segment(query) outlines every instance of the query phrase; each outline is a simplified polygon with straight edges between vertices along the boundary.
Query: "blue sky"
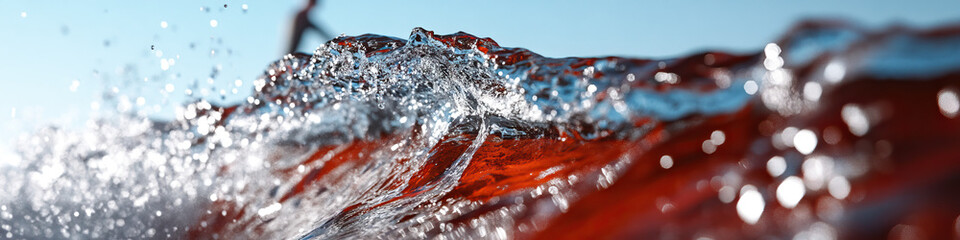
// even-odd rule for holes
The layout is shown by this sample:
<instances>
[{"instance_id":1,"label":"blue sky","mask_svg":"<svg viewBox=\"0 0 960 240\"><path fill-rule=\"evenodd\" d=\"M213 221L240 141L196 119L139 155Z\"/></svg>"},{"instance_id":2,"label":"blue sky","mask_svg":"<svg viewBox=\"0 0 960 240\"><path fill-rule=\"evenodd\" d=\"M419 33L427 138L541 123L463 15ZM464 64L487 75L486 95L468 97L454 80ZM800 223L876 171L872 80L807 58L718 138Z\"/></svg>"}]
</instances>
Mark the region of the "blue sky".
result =
<instances>
[{"instance_id":1,"label":"blue sky","mask_svg":"<svg viewBox=\"0 0 960 240\"><path fill-rule=\"evenodd\" d=\"M74 127L82 126L103 94L117 88L116 96L127 98L134 106L141 97L143 113L160 119L172 116L175 107L187 100L184 91L196 82L197 89L207 89L193 94L218 102L235 102L250 94L251 83L269 63L281 56L289 19L302 1L46 1L18 1L0 0L0 69L0 81L6 89L0 96L0 148L9 144L11 137L38 126L52 124ZM840 17L875 27L898 23L921 27L960 22L960 1L922 1L885 0L825 1L718 0L686 1L682 0L626 1L460 1L418 0L414 1L324 1L312 17L332 33L352 35L370 33L406 37L412 28L418 26L441 33L461 31L495 39L503 46L527 48L547 56L596 56L671 57L706 49L717 49L741 52L754 51L773 40L799 19L810 17ZM310 51L324 40L310 35L301 50ZM225 90L226 96L222 101L218 90Z\"/></svg>"}]
</instances>

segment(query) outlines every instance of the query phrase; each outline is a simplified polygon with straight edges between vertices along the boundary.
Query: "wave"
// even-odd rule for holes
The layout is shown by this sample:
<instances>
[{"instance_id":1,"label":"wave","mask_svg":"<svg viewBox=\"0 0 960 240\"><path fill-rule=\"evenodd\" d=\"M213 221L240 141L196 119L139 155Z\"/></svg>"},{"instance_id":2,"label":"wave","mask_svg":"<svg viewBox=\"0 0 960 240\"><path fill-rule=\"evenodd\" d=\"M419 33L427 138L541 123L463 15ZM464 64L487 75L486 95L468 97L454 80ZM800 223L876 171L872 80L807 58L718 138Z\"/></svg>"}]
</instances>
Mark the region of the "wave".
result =
<instances>
[{"instance_id":1,"label":"wave","mask_svg":"<svg viewBox=\"0 0 960 240\"><path fill-rule=\"evenodd\" d=\"M598 58L547 58L525 49L500 47L495 41L462 32L443 36L417 27L407 39L370 35L337 38L319 47L312 55L291 54L269 66L244 103L220 107L203 100L186 104L172 122L130 116L102 119L80 132L49 127L22 140L16 149L24 164L0 169L1 236L23 238L289 238L312 239L369 238L746 238L779 237L873 238L916 235L945 238L957 234L953 226L960 212L956 183L960 178L957 113L960 61L960 28L953 26L924 30L894 27L878 31L834 21L804 21L759 53L742 55L709 51L674 59Z\"/></svg>"}]
</instances>

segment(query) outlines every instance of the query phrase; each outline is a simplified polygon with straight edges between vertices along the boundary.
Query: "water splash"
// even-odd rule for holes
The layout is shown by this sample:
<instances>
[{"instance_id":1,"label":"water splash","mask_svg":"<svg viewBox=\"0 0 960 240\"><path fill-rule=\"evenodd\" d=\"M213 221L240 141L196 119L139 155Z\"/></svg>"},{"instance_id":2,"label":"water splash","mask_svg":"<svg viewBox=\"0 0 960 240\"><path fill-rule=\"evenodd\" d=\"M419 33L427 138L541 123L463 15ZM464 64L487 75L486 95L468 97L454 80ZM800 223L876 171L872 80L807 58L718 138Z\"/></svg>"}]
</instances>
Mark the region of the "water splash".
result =
<instances>
[{"instance_id":1,"label":"water splash","mask_svg":"<svg viewBox=\"0 0 960 240\"><path fill-rule=\"evenodd\" d=\"M254 92L241 104L220 107L203 100L184 105L173 122L160 122L127 115L93 122L85 132L70 132L51 127L20 140L17 164L0 168L0 177L6 186L0 190L0 237L33 238L432 238L677 237L739 238L780 237L875 238L906 231L940 237L958 234L950 227L959 213L955 185L960 167L950 156L956 155L956 89L960 58L950 52L960 47L960 30L949 27L921 31L897 28L876 32L837 22L806 22L753 56L707 52L676 59L654 60L622 58L547 58L524 49L500 47L495 41L462 33L439 35L417 28L407 40L374 35L338 38L319 47L312 55L292 54L273 64L254 83Z\"/></svg>"}]
</instances>

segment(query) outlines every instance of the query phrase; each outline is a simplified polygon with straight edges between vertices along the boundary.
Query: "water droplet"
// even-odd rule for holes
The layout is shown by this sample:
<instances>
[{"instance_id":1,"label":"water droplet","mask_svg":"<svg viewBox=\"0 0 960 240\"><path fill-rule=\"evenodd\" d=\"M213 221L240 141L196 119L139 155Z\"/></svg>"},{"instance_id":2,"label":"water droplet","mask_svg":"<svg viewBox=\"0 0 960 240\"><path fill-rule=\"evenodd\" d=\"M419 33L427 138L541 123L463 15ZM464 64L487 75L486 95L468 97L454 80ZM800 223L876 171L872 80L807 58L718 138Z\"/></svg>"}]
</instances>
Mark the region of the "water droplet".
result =
<instances>
[{"instance_id":1,"label":"water droplet","mask_svg":"<svg viewBox=\"0 0 960 240\"><path fill-rule=\"evenodd\" d=\"M721 202L726 203L732 203L736 196L736 190L733 188L729 186L725 186L720 188L718 192L718 197Z\"/></svg>"},{"instance_id":2,"label":"water droplet","mask_svg":"<svg viewBox=\"0 0 960 240\"><path fill-rule=\"evenodd\" d=\"M666 169L670 169L673 165L674 163L672 157L668 155L663 155L660 159L660 164L662 168Z\"/></svg>"},{"instance_id":3,"label":"water droplet","mask_svg":"<svg viewBox=\"0 0 960 240\"><path fill-rule=\"evenodd\" d=\"M785 146L790 147L794 147L794 140L795 136L798 131L798 129L794 127L787 127L779 133L779 138L775 138L775 140L777 140Z\"/></svg>"},{"instance_id":4,"label":"water droplet","mask_svg":"<svg viewBox=\"0 0 960 240\"><path fill-rule=\"evenodd\" d=\"M166 59L161 59L160 66L161 64L161 69L165 71L169 69L170 65L170 62Z\"/></svg>"},{"instance_id":5,"label":"water droplet","mask_svg":"<svg viewBox=\"0 0 960 240\"><path fill-rule=\"evenodd\" d=\"M282 209L282 205L279 203L275 202L265 207L258 210L257 213L260 218L266 219L272 216L280 210Z\"/></svg>"},{"instance_id":6,"label":"water droplet","mask_svg":"<svg viewBox=\"0 0 960 240\"><path fill-rule=\"evenodd\" d=\"M715 152L717 148L717 146L712 143L710 139L703 141L702 145L701 145L703 153L711 154Z\"/></svg>"},{"instance_id":7,"label":"water droplet","mask_svg":"<svg viewBox=\"0 0 960 240\"><path fill-rule=\"evenodd\" d=\"M787 166L786 162L784 158L780 156L774 156L769 159L766 166L767 166L767 170L770 175L774 177L778 177L785 172Z\"/></svg>"},{"instance_id":8,"label":"water droplet","mask_svg":"<svg viewBox=\"0 0 960 240\"><path fill-rule=\"evenodd\" d=\"M744 83L744 91L748 94L752 95L756 93L757 92L759 88L758 84L754 81L753 80L749 80Z\"/></svg>"},{"instance_id":9,"label":"water droplet","mask_svg":"<svg viewBox=\"0 0 960 240\"><path fill-rule=\"evenodd\" d=\"M824 72L824 79L832 83L838 82L845 76L846 70L843 64L837 61L832 61L825 67Z\"/></svg>"},{"instance_id":10,"label":"water droplet","mask_svg":"<svg viewBox=\"0 0 960 240\"><path fill-rule=\"evenodd\" d=\"M165 21L161 21L160 24L161 28L165 28L164 29L168 27L168 23Z\"/></svg>"},{"instance_id":11,"label":"water droplet","mask_svg":"<svg viewBox=\"0 0 960 240\"><path fill-rule=\"evenodd\" d=\"M679 75L675 74L676 73L657 72L654 77L655 80L662 83L675 84L679 81Z\"/></svg>"},{"instance_id":12,"label":"water droplet","mask_svg":"<svg viewBox=\"0 0 960 240\"><path fill-rule=\"evenodd\" d=\"M960 216L958 216L955 221L955 227L954 225L955 229L953 230L955 230L957 235L960 235Z\"/></svg>"},{"instance_id":13,"label":"water droplet","mask_svg":"<svg viewBox=\"0 0 960 240\"><path fill-rule=\"evenodd\" d=\"M828 178L833 172L833 168L834 164L833 159L823 156L816 157L811 157L804 161L801 167L804 181L806 186L812 190L820 190Z\"/></svg>"},{"instance_id":14,"label":"water droplet","mask_svg":"<svg viewBox=\"0 0 960 240\"><path fill-rule=\"evenodd\" d=\"M822 88L820 84L816 82L807 82L804 86L803 92L804 98L810 101L818 101L822 93Z\"/></svg>"},{"instance_id":15,"label":"water droplet","mask_svg":"<svg viewBox=\"0 0 960 240\"><path fill-rule=\"evenodd\" d=\"M155 45L151 45L150 48L151 50L155 50Z\"/></svg>"},{"instance_id":16,"label":"water droplet","mask_svg":"<svg viewBox=\"0 0 960 240\"><path fill-rule=\"evenodd\" d=\"M782 68L784 64L784 60L779 56L781 52L781 48L777 44L773 43L768 43L764 49L764 53L766 57L763 62L765 68L772 71Z\"/></svg>"},{"instance_id":17,"label":"water droplet","mask_svg":"<svg viewBox=\"0 0 960 240\"><path fill-rule=\"evenodd\" d=\"M839 143L842 138L841 131L837 127L833 126L829 126L824 129L822 135L823 138L825 143L830 144L835 144Z\"/></svg>"},{"instance_id":18,"label":"water droplet","mask_svg":"<svg viewBox=\"0 0 960 240\"><path fill-rule=\"evenodd\" d=\"M719 130L716 130L711 133L711 137L710 140L713 145L720 145L724 143L726 138L724 132Z\"/></svg>"},{"instance_id":19,"label":"water droplet","mask_svg":"<svg viewBox=\"0 0 960 240\"><path fill-rule=\"evenodd\" d=\"M21 12L20 15L21 18L26 18L27 16L27 12L23 11L25 12Z\"/></svg>"},{"instance_id":20,"label":"water droplet","mask_svg":"<svg viewBox=\"0 0 960 240\"><path fill-rule=\"evenodd\" d=\"M849 181L845 178L841 176L837 176L830 180L828 184L828 191L833 197L838 199L842 199L846 198L849 194L851 187Z\"/></svg>"},{"instance_id":21,"label":"water droplet","mask_svg":"<svg viewBox=\"0 0 960 240\"><path fill-rule=\"evenodd\" d=\"M888 235L889 239L927 239L927 238L923 231L919 228L915 226L903 224L898 224L891 229Z\"/></svg>"},{"instance_id":22,"label":"water droplet","mask_svg":"<svg viewBox=\"0 0 960 240\"><path fill-rule=\"evenodd\" d=\"M764 53L767 58L771 58L779 56L781 52L781 48L775 43L768 43L764 48Z\"/></svg>"},{"instance_id":23,"label":"water droplet","mask_svg":"<svg viewBox=\"0 0 960 240\"><path fill-rule=\"evenodd\" d=\"M805 194L805 187L802 180L798 177L794 176L790 176L785 179L779 186L776 191L777 201L783 206L787 208L792 208L796 206Z\"/></svg>"},{"instance_id":24,"label":"water droplet","mask_svg":"<svg viewBox=\"0 0 960 240\"><path fill-rule=\"evenodd\" d=\"M938 94L938 105L941 113L946 117L953 118L957 116L958 110L960 110L960 101L956 92L952 89L943 89Z\"/></svg>"},{"instance_id":25,"label":"water droplet","mask_svg":"<svg viewBox=\"0 0 960 240\"><path fill-rule=\"evenodd\" d=\"M70 91L75 93L81 83L77 80L73 80L69 88Z\"/></svg>"},{"instance_id":26,"label":"water droplet","mask_svg":"<svg viewBox=\"0 0 960 240\"><path fill-rule=\"evenodd\" d=\"M813 131L806 129L798 131L795 135L793 139L793 143L796 149L801 153L805 155L812 153L816 147L818 142L816 134Z\"/></svg>"},{"instance_id":27,"label":"water droplet","mask_svg":"<svg viewBox=\"0 0 960 240\"><path fill-rule=\"evenodd\" d=\"M841 111L841 116L843 120L848 126L850 132L857 136L862 136L869 131L870 124L866 114L858 105L854 104L848 104L844 105Z\"/></svg>"},{"instance_id":28,"label":"water droplet","mask_svg":"<svg viewBox=\"0 0 960 240\"><path fill-rule=\"evenodd\" d=\"M214 19L215 20L210 20L210 23L209 23L211 27L217 27L218 25L218 21Z\"/></svg>"},{"instance_id":29,"label":"water droplet","mask_svg":"<svg viewBox=\"0 0 960 240\"><path fill-rule=\"evenodd\" d=\"M745 222L749 224L753 224L757 223L763 212L765 207L765 203L762 196L753 185L746 185L741 190L740 198L736 206L737 212L740 218Z\"/></svg>"},{"instance_id":30,"label":"water droplet","mask_svg":"<svg viewBox=\"0 0 960 240\"><path fill-rule=\"evenodd\" d=\"M769 70L773 71L774 70L779 70L783 67L784 63L784 61L781 57L777 56L776 57L770 58L765 59L763 63L764 67Z\"/></svg>"}]
</instances>

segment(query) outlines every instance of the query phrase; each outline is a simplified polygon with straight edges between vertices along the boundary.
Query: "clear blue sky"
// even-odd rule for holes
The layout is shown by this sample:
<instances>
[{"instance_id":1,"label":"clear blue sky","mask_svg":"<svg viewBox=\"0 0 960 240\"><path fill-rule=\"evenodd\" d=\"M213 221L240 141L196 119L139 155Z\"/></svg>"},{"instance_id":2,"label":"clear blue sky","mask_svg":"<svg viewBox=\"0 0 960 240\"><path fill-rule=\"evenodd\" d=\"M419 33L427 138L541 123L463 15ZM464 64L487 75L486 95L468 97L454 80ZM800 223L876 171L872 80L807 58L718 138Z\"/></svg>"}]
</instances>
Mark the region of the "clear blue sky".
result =
<instances>
[{"instance_id":1,"label":"clear blue sky","mask_svg":"<svg viewBox=\"0 0 960 240\"><path fill-rule=\"evenodd\" d=\"M137 97L142 97L147 114L162 118L172 116L174 107L186 100L183 91L194 82L202 89L218 88L227 91L226 102L235 102L249 94L252 82L270 62L280 57L289 19L302 1L134 1L124 0L94 1L0 0L0 80L5 90L0 96L0 149L15 135L43 123L80 127L90 116L92 102L98 101L102 93L115 87L135 105ZM419 26L441 33L461 31L493 38L503 46L522 47L553 57L613 55L643 57L670 57L705 49L755 51L778 36L797 20L807 17L842 17L875 27L898 23L922 27L960 21L960 0L942 1L870 0L842 1L709 0L697 1L675 0L635 1L463 1L417 0L413 1L323 1L320 9L312 14L314 20L334 33L352 35L370 33L406 37L412 28ZM304 51L310 51L323 40L313 36L305 40ZM219 93L211 92L205 97L219 103ZM237 79L242 83L237 94L231 94ZM217 67L218 73L209 85L208 79ZM172 59L167 69L162 69L162 61ZM167 83L175 87L172 93L165 92Z\"/></svg>"}]
</instances>

